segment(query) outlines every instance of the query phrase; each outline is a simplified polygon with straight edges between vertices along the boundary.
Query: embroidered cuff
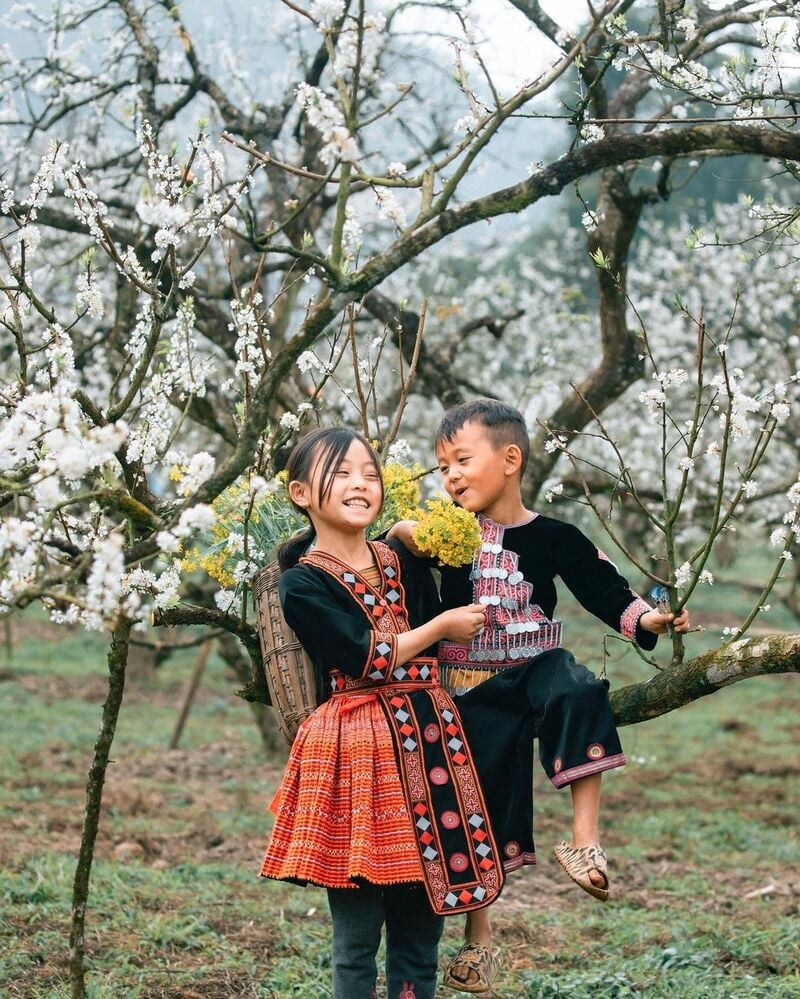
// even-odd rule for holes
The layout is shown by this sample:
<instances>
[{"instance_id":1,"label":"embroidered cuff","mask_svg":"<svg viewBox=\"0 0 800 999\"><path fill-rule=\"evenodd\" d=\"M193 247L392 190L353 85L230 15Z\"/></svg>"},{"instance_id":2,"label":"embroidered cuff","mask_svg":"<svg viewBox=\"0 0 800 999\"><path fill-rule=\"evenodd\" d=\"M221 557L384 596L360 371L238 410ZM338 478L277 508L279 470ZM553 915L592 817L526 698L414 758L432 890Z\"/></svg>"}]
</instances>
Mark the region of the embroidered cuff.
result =
<instances>
[{"instance_id":1,"label":"embroidered cuff","mask_svg":"<svg viewBox=\"0 0 800 999\"><path fill-rule=\"evenodd\" d=\"M582 778L626 765L626 759L623 752L599 759L558 772L551 778L551 782L557 789Z\"/></svg>"},{"instance_id":2,"label":"embroidered cuff","mask_svg":"<svg viewBox=\"0 0 800 999\"><path fill-rule=\"evenodd\" d=\"M637 627L640 617L653 609L643 598L637 597L625 610L621 616L619 628L620 633L626 638L633 640L637 640Z\"/></svg>"}]
</instances>

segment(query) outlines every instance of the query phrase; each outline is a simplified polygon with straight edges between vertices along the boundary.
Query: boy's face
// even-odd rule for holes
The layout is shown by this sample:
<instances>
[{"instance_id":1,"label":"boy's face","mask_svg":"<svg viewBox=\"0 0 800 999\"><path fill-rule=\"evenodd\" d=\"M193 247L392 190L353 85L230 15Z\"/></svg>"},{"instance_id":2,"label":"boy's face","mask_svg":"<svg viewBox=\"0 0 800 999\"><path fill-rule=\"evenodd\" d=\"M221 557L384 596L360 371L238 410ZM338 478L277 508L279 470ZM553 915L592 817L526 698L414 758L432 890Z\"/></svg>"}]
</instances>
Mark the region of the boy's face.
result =
<instances>
[{"instance_id":1,"label":"boy's face","mask_svg":"<svg viewBox=\"0 0 800 999\"><path fill-rule=\"evenodd\" d=\"M456 432L451 441L441 441L437 447L437 458L445 489L454 502L473 513L483 512L488 513L496 503L507 495L508 491L517 487L520 464L519 449L513 445L494 447L481 424L469 421Z\"/></svg>"}]
</instances>

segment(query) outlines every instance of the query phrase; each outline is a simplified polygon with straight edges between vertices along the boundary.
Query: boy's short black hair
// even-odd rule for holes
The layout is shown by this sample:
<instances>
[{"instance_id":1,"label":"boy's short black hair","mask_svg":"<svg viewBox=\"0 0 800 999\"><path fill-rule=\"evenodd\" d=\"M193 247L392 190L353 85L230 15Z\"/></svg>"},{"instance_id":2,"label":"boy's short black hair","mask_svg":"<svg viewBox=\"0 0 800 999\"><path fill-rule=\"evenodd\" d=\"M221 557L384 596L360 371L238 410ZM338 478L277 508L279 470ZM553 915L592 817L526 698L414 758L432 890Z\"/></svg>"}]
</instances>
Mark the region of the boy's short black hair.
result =
<instances>
[{"instance_id":1,"label":"boy's short black hair","mask_svg":"<svg viewBox=\"0 0 800 999\"><path fill-rule=\"evenodd\" d=\"M458 431L468 422L475 422L484 427L488 438L493 447L497 449L506 445L513 444L519 447L522 457L521 473L524 472L529 457L530 445L527 429L522 415L519 410L505 403L489 398L480 398L464 403L447 410L441 420L435 436L435 448L443 441L450 442Z\"/></svg>"}]
</instances>

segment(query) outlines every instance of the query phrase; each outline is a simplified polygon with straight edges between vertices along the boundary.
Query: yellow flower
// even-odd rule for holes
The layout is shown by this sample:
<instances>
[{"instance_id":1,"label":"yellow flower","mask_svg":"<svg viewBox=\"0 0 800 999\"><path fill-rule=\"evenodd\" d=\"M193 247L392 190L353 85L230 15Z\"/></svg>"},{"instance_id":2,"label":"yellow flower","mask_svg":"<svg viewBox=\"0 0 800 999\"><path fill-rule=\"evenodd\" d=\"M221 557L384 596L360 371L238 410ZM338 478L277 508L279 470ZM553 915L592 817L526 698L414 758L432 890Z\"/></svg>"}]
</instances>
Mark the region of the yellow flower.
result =
<instances>
[{"instance_id":1,"label":"yellow flower","mask_svg":"<svg viewBox=\"0 0 800 999\"><path fill-rule=\"evenodd\" d=\"M196 545L191 550L186 553L180 562L181 568L183 572L191 572L200 567L199 558L201 553Z\"/></svg>"},{"instance_id":2,"label":"yellow flower","mask_svg":"<svg viewBox=\"0 0 800 999\"><path fill-rule=\"evenodd\" d=\"M417 525L412 532L413 540L421 550L427 552L438 560L441 565L459 566L471 563L481 543L480 527L475 515L453 504L448 498L436 497L426 502L427 512L419 511Z\"/></svg>"},{"instance_id":3,"label":"yellow flower","mask_svg":"<svg viewBox=\"0 0 800 999\"><path fill-rule=\"evenodd\" d=\"M172 481L179 482L184 476L187 469L186 465L173 464L170 469L169 474L169 479Z\"/></svg>"},{"instance_id":4,"label":"yellow flower","mask_svg":"<svg viewBox=\"0 0 800 999\"><path fill-rule=\"evenodd\" d=\"M288 471L289 470L285 469L276 474L275 479L283 485L286 486L288 481Z\"/></svg>"},{"instance_id":5,"label":"yellow flower","mask_svg":"<svg viewBox=\"0 0 800 999\"><path fill-rule=\"evenodd\" d=\"M236 581L232 574L225 570L226 553L223 549L218 552L203 556L198 559L198 565L210 576L216 580L223 586L229 588L236 585Z\"/></svg>"},{"instance_id":6,"label":"yellow flower","mask_svg":"<svg viewBox=\"0 0 800 999\"><path fill-rule=\"evenodd\" d=\"M392 462L383 467L383 477L385 497L385 505L391 508L392 519L397 520L413 518L419 506L420 500L419 479L427 472L421 465L415 464L409 468L398 463Z\"/></svg>"}]
</instances>

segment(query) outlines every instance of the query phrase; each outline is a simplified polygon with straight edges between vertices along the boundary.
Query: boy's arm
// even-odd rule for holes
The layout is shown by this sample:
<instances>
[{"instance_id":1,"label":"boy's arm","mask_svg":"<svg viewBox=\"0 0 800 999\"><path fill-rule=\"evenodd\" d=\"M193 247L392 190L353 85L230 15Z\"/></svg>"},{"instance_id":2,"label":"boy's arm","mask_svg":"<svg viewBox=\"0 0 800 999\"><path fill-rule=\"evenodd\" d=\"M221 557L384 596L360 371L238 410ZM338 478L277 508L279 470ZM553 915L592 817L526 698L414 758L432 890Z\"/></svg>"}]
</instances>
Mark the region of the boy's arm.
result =
<instances>
[{"instance_id":1,"label":"boy's arm","mask_svg":"<svg viewBox=\"0 0 800 999\"><path fill-rule=\"evenodd\" d=\"M560 524L559 536L554 546L557 572L582 606L627 638L632 639L646 651L655 648L658 634L666 632L670 617L655 611L642 597L635 593L613 563L575 525Z\"/></svg>"},{"instance_id":2,"label":"boy's arm","mask_svg":"<svg viewBox=\"0 0 800 999\"><path fill-rule=\"evenodd\" d=\"M413 539L413 531L417 524L416 520L403 520L395 523L385 534L385 540L394 539L398 541L413 555L422 558L430 558L429 554L419 549Z\"/></svg>"}]
</instances>

